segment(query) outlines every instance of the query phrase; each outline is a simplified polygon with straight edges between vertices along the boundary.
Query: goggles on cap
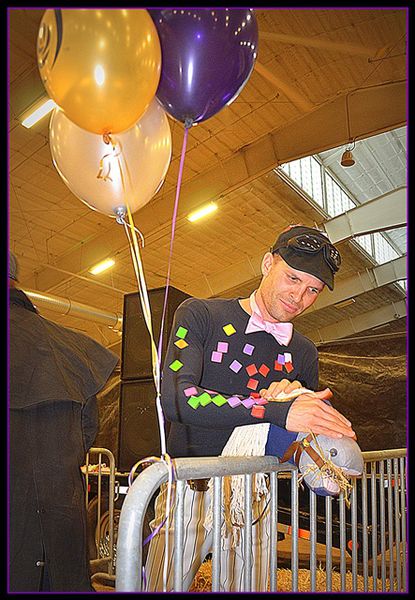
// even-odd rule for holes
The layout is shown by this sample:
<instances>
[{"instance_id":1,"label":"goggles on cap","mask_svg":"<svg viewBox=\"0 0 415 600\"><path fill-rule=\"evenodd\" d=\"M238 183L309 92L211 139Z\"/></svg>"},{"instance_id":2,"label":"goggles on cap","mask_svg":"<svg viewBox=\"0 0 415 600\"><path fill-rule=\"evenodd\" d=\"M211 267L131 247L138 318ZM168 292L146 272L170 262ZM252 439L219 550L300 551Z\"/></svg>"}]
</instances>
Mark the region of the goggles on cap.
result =
<instances>
[{"instance_id":1,"label":"goggles on cap","mask_svg":"<svg viewBox=\"0 0 415 600\"><path fill-rule=\"evenodd\" d=\"M309 253L316 253L322 249L324 258L329 267L335 272L339 270L341 263L341 255L334 245L320 237L304 233L305 234L300 234L291 238L286 242L278 245L276 248L272 248L270 252L277 252L279 248L285 247Z\"/></svg>"}]
</instances>

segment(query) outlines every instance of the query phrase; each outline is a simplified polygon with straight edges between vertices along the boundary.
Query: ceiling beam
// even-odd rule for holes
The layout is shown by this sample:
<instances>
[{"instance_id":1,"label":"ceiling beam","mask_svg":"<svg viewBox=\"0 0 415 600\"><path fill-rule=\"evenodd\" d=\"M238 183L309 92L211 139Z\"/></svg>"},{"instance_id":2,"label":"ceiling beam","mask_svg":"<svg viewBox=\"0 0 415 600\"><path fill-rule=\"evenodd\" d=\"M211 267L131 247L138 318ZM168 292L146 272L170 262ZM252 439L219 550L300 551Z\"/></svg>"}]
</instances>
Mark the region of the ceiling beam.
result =
<instances>
[{"instance_id":1,"label":"ceiling beam","mask_svg":"<svg viewBox=\"0 0 415 600\"><path fill-rule=\"evenodd\" d=\"M179 202L177 226L180 226L180 219L185 219L187 214L199 207L201 200L218 198L238 189L283 163L347 143L349 135L345 96L338 96L292 122L272 131L242 148L222 163L227 176L226 180L218 176L217 164L211 166L193 178L182 183ZM396 82L357 90L349 94L350 131L355 139L363 138L404 125L406 121L406 82ZM114 224L110 237L107 231L86 242L57 261L55 266L68 271L80 271L107 256L109 252L120 251L128 245L123 227ZM136 225L144 235L147 247L152 244L151 236L160 244L160 236L170 237L170 226L176 189L164 194L162 188L160 193L134 215ZM62 273L47 271L38 271L36 280L26 282L27 286L46 291L51 286L55 286L65 278ZM145 264L145 248L143 254ZM331 126L326 126L329 121Z\"/></svg>"},{"instance_id":2,"label":"ceiling beam","mask_svg":"<svg viewBox=\"0 0 415 600\"><path fill-rule=\"evenodd\" d=\"M257 278L261 277L261 262L266 250L251 256L243 259L222 270L208 274L203 274L203 278L198 276L193 280L189 281L187 286L183 289L192 296L201 297L220 296L226 291L243 285L256 284ZM395 260L368 270L364 273L360 273L337 283L335 290L331 292L325 289L311 309L317 310L323 306L331 305L374 288L406 278L406 257L401 257ZM332 221L324 223L324 227ZM387 270L387 276L383 275Z\"/></svg>"},{"instance_id":3,"label":"ceiling beam","mask_svg":"<svg viewBox=\"0 0 415 600\"><path fill-rule=\"evenodd\" d=\"M318 297L314 304L305 311L302 315L331 306L369 291L401 280L407 278L406 260L406 256L402 256L389 262L374 267L342 280L336 282L334 291L329 291L326 287Z\"/></svg>"},{"instance_id":4,"label":"ceiling beam","mask_svg":"<svg viewBox=\"0 0 415 600\"><path fill-rule=\"evenodd\" d=\"M255 61L254 70L277 88L280 91L298 108L303 112L309 112L313 109L314 105L290 84L272 73L263 65L259 61Z\"/></svg>"},{"instance_id":5,"label":"ceiling beam","mask_svg":"<svg viewBox=\"0 0 415 600\"><path fill-rule=\"evenodd\" d=\"M304 314L312 310L318 310L384 285L406 278L406 257L402 257L365 271L339 282L333 292L324 291L317 300ZM122 331L122 317L119 313L109 312L61 297L32 290L25 288L24 291L40 311L47 309L60 314L84 319L109 326L116 331ZM232 267L232 271L226 269L215 277L202 279L200 286L185 290L193 296L200 297L206 297L218 295L226 289L230 289L241 284L237 275L244 262L249 281L253 281L255 277L260 277L261 273L260 266L263 254L258 254L254 260L248 259Z\"/></svg>"},{"instance_id":6,"label":"ceiling beam","mask_svg":"<svg viewBox=\"0 0 415 600\"><path fill-rule=\"evenodd\" d=\"M371 200L325 222L323 226L333 244L350 239L358 235L388 230L404 226L407 222L406 206L407 198L407 188L403 187Z\"/></svg>"},{"instance_id":7,"label":"ceiling beam","mask_svg":"<svg viewBox=\"0 0 415 600\"><path fill-rule=\"evenodd\" d=\"M35 64L28 73L23 76L18 80L13 82L13 84L10 88L9 107L10 105L10 117L19 118L41 99L44 98L45 100L49 97L41 80L37 64Z\"/></svg>"},{"instance_id":8,"label":"ceiling beam","mask_svg":"<svg viewBox=\"0 0 415 600\"><path fill-rule=\"evenodd\" d=\"M403 300L398 302L389 304L356 316L348 318L319 329L314 328L309 331L302 332L313 341L317 343L322 343L347 337L356 333L382 325L406 316L407 312L406 306L406 302Z\"/></svg>"},{"instance_id":9,"label":"ceiling beam","mask_svg":"<svg viewBox=\"0 0 415 600\"><path fill-rule=\"evenodd\" d=\"M359 44L353 44L345 42L334 42L326 38L318 37L317 36L311 37L296 36L287 34L272 32L268 32L261 30L260 34L261 40L266 40L289 44L315 48L353 55L372 57L378 56L383 49L384 48L378 48L366 46Z\"/></svg>"},{"instance_id":10,"label":"ceiling beam","mask_svg":"<svg viewBox=\"0 0 415 600\"><path fill-rule=\"evenodd\" d=\"M261 276L261 265L265 250L260 253L256 253L253 257L246 257L242 260L220 271L212 273L208 275L206 273L202 278L198 275L193 281L189 281L189 283L183 291L188 292L191 296L202 297L222 296L223 292L250 282Z\"/></svg>"}]
</instances>

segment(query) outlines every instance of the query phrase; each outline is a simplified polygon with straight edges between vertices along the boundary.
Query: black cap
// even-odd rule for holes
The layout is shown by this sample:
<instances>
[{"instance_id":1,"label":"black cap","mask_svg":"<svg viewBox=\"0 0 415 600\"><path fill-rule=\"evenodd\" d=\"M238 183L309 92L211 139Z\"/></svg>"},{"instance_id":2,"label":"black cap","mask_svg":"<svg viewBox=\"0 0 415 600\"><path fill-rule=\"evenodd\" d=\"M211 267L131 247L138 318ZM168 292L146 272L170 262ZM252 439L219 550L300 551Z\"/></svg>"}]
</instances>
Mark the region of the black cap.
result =
<instances>
[{"instance_id":1,"label":"black cap","mask_svg":"<svg viewBox=\"0 0 415 600\"><path fill-rule=\"evenodd\" d=\"M333 267L326 259L326 255L323 247L319 250L315 252L309 252L305 251L300 248L295 248L291 246L287 246L287 242L291 239L297 236L307 234L319 239L331 245L330 241L324 233L316 229L300 225L296 225L291 227L280 234L270 251L273 253L278 253L289 266L297 270L305 272L314 276L324 283L332 290L334 289L334 274L338 269Z\"/></svg>"},{"instance_id":2,"label":"black cap","mask_svg":"<svg viewBox=\"0 0 415 600\"><path fill-rule=\"evenodd\" d=\"M18 265L17 260L15 256L12 252L9 252L9 278L18 281Z\"/></svg>"}]
</instances>

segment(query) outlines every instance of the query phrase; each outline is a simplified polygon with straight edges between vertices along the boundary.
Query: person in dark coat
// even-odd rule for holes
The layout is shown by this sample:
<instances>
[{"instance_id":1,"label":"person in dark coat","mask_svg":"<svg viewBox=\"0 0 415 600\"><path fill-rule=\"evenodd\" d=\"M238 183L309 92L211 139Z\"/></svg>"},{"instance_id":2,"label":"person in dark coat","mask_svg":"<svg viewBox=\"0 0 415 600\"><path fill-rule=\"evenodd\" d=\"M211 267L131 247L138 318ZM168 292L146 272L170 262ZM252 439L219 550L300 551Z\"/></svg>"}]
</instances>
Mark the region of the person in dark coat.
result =
<instances>
[{"instance_id":1,"label":"person in dark coat","mask_svg":"<svg viewBox=\"0 0 415 600\"><path fill-rule=\"evenodd\" d=\"M35 592L40 591L75 592L94 591L90 579L86 529L85 482L80 468L85 462L86 453L92 445L98 431L98 411L96 395L104 386L119 360L117 356L89 337L54 323L42 317L24 292L16 287L17 277L17 260L11 253L9 259L9 581L10 592Z\"/></svg>"}]
</instances>

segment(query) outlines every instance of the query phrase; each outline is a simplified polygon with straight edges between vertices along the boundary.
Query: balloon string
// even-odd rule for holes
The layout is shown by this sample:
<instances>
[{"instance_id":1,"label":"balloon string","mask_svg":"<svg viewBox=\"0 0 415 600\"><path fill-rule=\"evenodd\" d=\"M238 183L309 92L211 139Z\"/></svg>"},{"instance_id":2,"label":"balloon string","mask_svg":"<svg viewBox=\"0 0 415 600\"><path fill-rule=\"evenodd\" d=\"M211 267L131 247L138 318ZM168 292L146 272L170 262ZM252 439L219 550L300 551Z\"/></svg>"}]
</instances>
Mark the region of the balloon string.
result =
<instances>
[{"instance_id":1,"label":"balloon string","mask_svg":"<svg viewBox=\"0 0 415 600\"><path fill-rule=\"evenodd\" d=\"M188 135L191 123L185 123L184 135L179 170L175 201L172 219L171 236L163 311L161 320L158 350L155 345L152 328L150 307L139 248L136 235L136 230L128 203L126 203L128 218L131 230L132 244L126 222L124 226L129 243L135 272L138 283L141 303L146 324L150 334L153 366L153 375L156 386L156 403L161 440L161 458L150 457L152 461L160 460L166 463L168 467L168 479L165 517L150 535L144 540L143 545L149 542L161 529L165 524L165 550L163 574L163 588L166 592L167 583L170 514L172 510L174 494L172 494L174 474L173 464L170 457L166 451L164 420L160 397L161 384L160 380L161 368L161 352L164 326L170 280L172 258L178 207ZM125 192L125 185L119 151L117 157L123 189ZM149 459L144 459L135 465L130 475L131 476L137 466L143 462L148 462ZM143 567L143 578L146 582L145 571Z\"/></svg>"},{"instance_id":2,"label":"balloon string","mask_svg":"<svg viewBox=\"0 0 415 600\"><path fill-rule=\"evenodd\" d=\"M101 179L112 182L113 180L110 176L111 168L112 166L111 161L108 161L107 172L103 176L104 164L105 159L112 157L113 158L117 158L119 162L118 158L122 149L116 145L120 146L118 142L113 141L109 134L105 134L104 139L104 143L112 145L112 151L106 154L100 159L99 166L99 170L97 175L97 179ZM121 179L122 177L122 173L120 168Z\"/></svg>"},{"instance_id":3,"label":"balloon string","mask_svg":"<svg viewBox=\"0 0 415 600\"><path fill-rule=\"evenodd\" d=\"M158 359L161 366L161 355L163 335L164 324L167 307L168 292L170 284L170 279L171 267L173 252L173 246L175 234L175 230L177 218L178 204L180 193L183 170L188 136L188 131L191 125L185 125L184 135L182 147L178 178L175 201L172 218L171 235L167 274L163 308L158 349Z\"/></svg>"},{"instance_id":4,"label":"balloon string","mask_svg":"<svg viewBox=\"0 0 415 600\"><path fill-rule=\"evenodd\" d=\"M143 235L140 230L136 227L134 227L135 231L139 234L141 243L141 248L144 248L145 244L144 236ZM116 219L118 223L125 225L125 226L130 227L130 224L125 222L125 220L123 216L118 216Z\"/></svg>"},{"instance_id":5,"label":"balloon string","mask_svg":"<svg viewBox=\"0 0 415 600\"><path fill-rule=\"evenodd\" d=\"M167 306L168 292L170 284L170 279L172 258L178 207L182 178L188 135L188 130L192 123L186 123L185 125L181 156L179 168L178 179L175 200L172 219L171 235L165 291L163 309L161 320L159 341L158 350L158 359L161 370L161 356L163 337L163 331ZM174 470L173 468L169 470L169 477L167 489L166 508L166 512L165 517L161 523L150 536L147 537L144 544L151 540L153 536L157 534L165 523L165 542L164 555L163 578L163 591L167 592L167 576L169 553L169 533L170 517L173 505L173 501L174 495L172 495Z\"/></svg>"},{"instance_id":6,"label":"balloon string","mask_svg":"<svg viewBox=\"0 0 415 600\"><path fill-rule=\"evenodd\" d=\"M139 291L140 300L144 317L150 336L153 374L156 390L156 407L158 419L160 436L161 450L162 455L166 454L166 446L164 420L160 398L160 363L159 365L157 350L153 335L150 306L147 291L141 258L134 226L131 213L127 204L127 212L130 223L131 231L129 231L127 222L123 225L129 242L131 254ZM134 240L131 241L130 234Z\"/></svg>"},{"instance_id":7,"label":"balloon string","mask_svg":"<svg viewBox=\"0 0 415 600\"><path fill-rule=\"evenodd\" d=\"M126 189L125 173L129 183L129 189L132 189L130 172L124 159L124 167L121 161L124 157L122 152L122 148L119 142L114 142L108 133L104 139L105 143L111 143L113 150L113 155L117 160L120 176L131 233L131 237L127 227L127 223L124 222L124 228L128 239L135 273L138 285L140 300L144 317L150 336L152 361L153 375L156 391L156 405L160 436L161 451L162 455L166 454L166 445L164 420L160 398L160 364L153 334L151 312L143 268L136 234L136 230L127 198Z\"/></svg>"}]
</instances>

